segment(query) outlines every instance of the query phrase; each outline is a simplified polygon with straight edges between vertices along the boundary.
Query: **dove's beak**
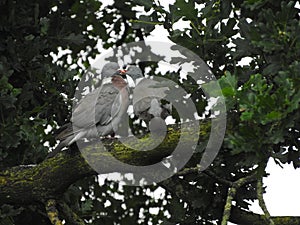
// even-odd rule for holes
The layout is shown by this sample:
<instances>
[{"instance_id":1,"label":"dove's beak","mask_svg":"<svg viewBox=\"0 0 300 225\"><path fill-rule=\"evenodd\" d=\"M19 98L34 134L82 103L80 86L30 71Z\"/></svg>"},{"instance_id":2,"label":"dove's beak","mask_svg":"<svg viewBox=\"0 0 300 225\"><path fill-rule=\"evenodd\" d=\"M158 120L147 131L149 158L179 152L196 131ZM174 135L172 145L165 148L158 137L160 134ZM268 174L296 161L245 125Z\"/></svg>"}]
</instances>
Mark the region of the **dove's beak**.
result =
<instances>
[{"instance_id":1,"label":"dove's beak","mask_svg":"<svg viewBox=\"0 0 300 225\"><path fill-rule=\"evenodd\" d=\"M122 69L119 70L119 71L121 75L126 75L127 71L128 70Z\"/></svg>"}]
</instances>

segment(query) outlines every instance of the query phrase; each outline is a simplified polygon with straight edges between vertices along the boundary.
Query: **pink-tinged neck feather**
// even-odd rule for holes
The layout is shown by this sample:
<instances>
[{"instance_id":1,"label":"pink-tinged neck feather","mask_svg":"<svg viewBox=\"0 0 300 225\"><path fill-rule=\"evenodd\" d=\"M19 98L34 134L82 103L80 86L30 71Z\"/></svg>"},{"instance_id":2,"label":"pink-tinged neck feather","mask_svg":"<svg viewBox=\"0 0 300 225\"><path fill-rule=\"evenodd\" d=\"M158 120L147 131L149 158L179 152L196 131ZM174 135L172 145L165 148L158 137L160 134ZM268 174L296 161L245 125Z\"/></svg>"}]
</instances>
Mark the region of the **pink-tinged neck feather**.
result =
<instances>
[{"instance_id":1,"label":"pink-tinged neck feather","mask_svg":"<svg viewBox=\"0 0 300 225\"><path fill-rule=\"evenodd\" d=\"M113 75L115 76L112 76L112 82L113 86L119 90L120 91L127 86L127 83L121 76L117 75Z\"/></svg>"}]
</instances>

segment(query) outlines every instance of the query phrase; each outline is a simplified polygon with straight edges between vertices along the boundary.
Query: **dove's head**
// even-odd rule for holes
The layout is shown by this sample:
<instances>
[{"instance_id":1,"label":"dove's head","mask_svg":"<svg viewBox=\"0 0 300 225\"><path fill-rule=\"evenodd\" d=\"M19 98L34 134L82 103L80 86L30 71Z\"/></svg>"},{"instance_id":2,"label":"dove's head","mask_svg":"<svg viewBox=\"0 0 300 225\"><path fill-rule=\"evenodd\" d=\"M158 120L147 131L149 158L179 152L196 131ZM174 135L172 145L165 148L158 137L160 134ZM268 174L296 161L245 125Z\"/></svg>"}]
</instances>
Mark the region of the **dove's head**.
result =
<instances>
[{"instance_id":1,"label":"dove's head","mask_svg":"<svg viewBox=\"0 0 300 225\"><path fill-rule=\"evenodd\" d=\"M142 71L139 67L135 66L129 66L126 72L127 76L128 75L135 81L140 78L143 78L144 77Z\"/></svg>"},{"instance_id":2,"label":"dove's head","mask_svg":"<svg viewBox=\"0 0 300 225\"><path fill-rule=\"evenodd\" d=\"M120 71L119 69L119 65L115 62L110 62L106 64L103 67L101 72L102 78L106 78L110 77L115 74L119 72Z\"/></svg>"}]
</instances>

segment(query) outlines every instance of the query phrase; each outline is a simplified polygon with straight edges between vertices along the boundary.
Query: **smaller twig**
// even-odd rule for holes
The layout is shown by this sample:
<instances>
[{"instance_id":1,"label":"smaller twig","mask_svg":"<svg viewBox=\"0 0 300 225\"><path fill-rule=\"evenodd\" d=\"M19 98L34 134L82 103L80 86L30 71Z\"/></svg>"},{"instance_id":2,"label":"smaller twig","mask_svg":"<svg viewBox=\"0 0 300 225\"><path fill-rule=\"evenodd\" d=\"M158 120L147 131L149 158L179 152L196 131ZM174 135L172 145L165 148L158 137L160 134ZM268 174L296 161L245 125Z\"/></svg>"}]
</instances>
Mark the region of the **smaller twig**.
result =
<instances>
[{"instance_id":1,"label":"smaller twig","mask_svg":"<svg viewBox=\"0 0 300 225\"><path fill-rule=\"evenodd\" d=\"M191 21L190 22L190 23L192 27L197 33L201 38L201 33L194 23Z\"/></svg>"},{"instance_id":2,"label":"smaller twig","mask_svg":"<svg viewBox=\"0 0 300 225\"><path fill-rule=\"evenodd\" d=\"M163 25L163 22L153 22L149 21L135 20L131 19L130 21L129 19L129 22L134 23L140 23L152 25Z\"/></svg>"},{"instance_id":3,"label":"smaller twig","mask_svg":"<svg viewBox=\"0 0 300 225\"><path fill-rule=\"evenodd\" d=\"M248 176L244 177L243 177L234 182L234 186L238 187L238 188L246 184L248 184L252 182L257 180L257 174L256 172Z\"/></svg>"},{"instance_id":4,"label":"smaller twig","mask_svg":"<svg viewBox=\"0 0 300 225\"><path fill-rule=\"evenodd\" d=\"M265 217L268 221L270 225L275 225L274 221L273 221L269 212L266 206L263 196L263 186L262 177L258 180L257 185L257 196L259 203L259 205L264 213Z\"/></svg>"},{"instance_id":5,"label":"smaller twig","mask_svg":"<svg viewBox=\"0 0 300 225\"><path fill-rule=\"evenodd\" d=\"M182 176L190 174L197 173L199 172L199 168L198 167L195 167L191 168L186 168L181 171L180 170L177 174L178 176Z\"/></svg>"},{"instance_id":6,"label":"smaller twig","mask_svg":"<svg viewBox=\"0 0 300 225\"><path fill-rule=\"evenodd\" d=\"M63 213L66 218L67 222L68 220L70 224L77 225L85 225L84 221L63 201L60 201L59 204L60 208L61 208Z\"/></svg>"},{"instance_id":7,"label":"smaller twig","mask_svg":"<svg viewBox=\"0 0 300 225\"><path fill-rule=\"evenodd\" d=\"M228 192L226 202L224 209L222 220L222 221L221 225L227 225L231 212L232 205L232 201L235 196L236 192L236 188L235 187L231 187Z\"/></svg>"},{"instance_id":8,"label":"smaller twig","mask_svg":"<svg viewBox=\"0 0 300 225\"><path fill-rule=\"evenodd\" d=\"M46 206L45 206L48 217L50 221L53 225L63 225L62 221L59 219L58 215L58 211L56 207L56 201L54 199L50 199L46 202Z\"/></svg>"},{"instance_id":9,"label":"smaller twig","mask_svg":"<svg viewBox=\"0 0 300 225\"><path fill-rule=\"evenodd\" d=\"M229 187L233 186L233 182L230 181L223 178L219 177L215 174L212 172L208 170L200 171L200 167L195 167L191 168L187 168L177 173L178 176L182 176L190 174L198 173L202 173L209 177L214 179L219 182L226 185L231 186Z\"/></svg>"},{"instance_id":10,"label":"smaller twig","mask_svg":"<svg viewBox=\"0 0 300 225\"><path fill-rule=\"evenodd\" d=\"M218 176L212 172L208 170L205 170L201 172L208 176L212 178L213 178L221 183L222 183L231 187L232 185L233 187L233 182L230 181L225 179Z\"/></svg>"},{"instance_id":11,"label":"smaller twig","mask_svg":"<svg viewBox=\"0 0 300 225\"><path fill-rule=\"evenodd\" d=\"M124 16L122 17L124 26L124 30L123 34L122 34L120 39L116 41L116 46L118 47L122 45L125 41L126 37L128 36L130 27L128 23L127 24L127 20Z\"/></svg>"}]
</instances>

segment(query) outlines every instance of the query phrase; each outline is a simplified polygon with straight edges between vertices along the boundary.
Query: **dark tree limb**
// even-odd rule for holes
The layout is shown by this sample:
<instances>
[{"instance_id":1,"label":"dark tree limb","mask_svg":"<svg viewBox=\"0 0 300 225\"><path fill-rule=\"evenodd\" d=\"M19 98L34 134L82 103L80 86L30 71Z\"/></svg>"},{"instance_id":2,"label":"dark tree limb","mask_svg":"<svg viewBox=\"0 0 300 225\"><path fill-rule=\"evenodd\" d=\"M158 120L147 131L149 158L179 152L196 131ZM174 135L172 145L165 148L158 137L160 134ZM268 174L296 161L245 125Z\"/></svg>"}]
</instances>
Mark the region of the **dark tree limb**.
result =
<instances>
[{"instance_id":1,"label":"dark tree limb","mask_svg":"<svg viewBox=\"0 0 300 225\"><path fill-rule=\"evenodd\" d=\"M234 187L230 187L228 191L226 202L224 209L223 216L222 220L221 225L227 225L229 220L230 215L232 206L232 201L234 198L236 194L237 189Z\"/></svg>"},{"instance_id":2,"label":"dark tree limb","mask_svg":"<svg viewBox=\"0 0 300 225\"><path fill-rule=\"evenodd\" d=\"M37 202L45 202L49 199L57 199L60 195L66 191L69 186L78 180L84 177L96 174L84 160L80 155L71 156L64 152L59 154L55 157L45 161L35 166L17 166L0 172L0 202L11 204L33 204Z\"/></svg>"},{"instance_id":3,"label":"dark tree limb","mask_svg":"<svg viewBox=\"0 0 300 225\"><path fill-rule=\"evenodd\" d=\"M255 173L252 174L246 177L243 177L232 183L233 184L229 187L227 196L226 203L224 209L222 221L221 225L226 225L228 222L230 217L232 205L232 201L234 198L236 194L237 189L248 183L253 181L257 179L256 178L257 174Z\"/></svg>"},{"instance_id":4,"label":"dark tree limb","mask_svg":"<svg viewBox=\"0 0 300 225\"><path fill-rule=\"evenodd\" d=\"M259 180L258 178L257 187L257 196L259 204L259 205L264 213L266 221L271 225L275 225L274 221L273 221L267 208L263 197L263 185L262 176Z\"/></svg>"},{"instance_id":5,"label":"dark tree limb","mask_svg":"<svg viewBox=\"0 0 300 225\"><path fill-rule=\"evenodd\" d=\"M61 201L57 204L59 204L59 207L64 215L68 223L66 224L77 225L85 225L84 221L74 212L72 210L65 202Z\"/></svg>"},{"instance_id":6,"label":"dark tree limb","mask_svg":"<svg viewBox=\"0 0 300 225\"><path fill-rule=\"evenodd\" d=\"M50 199L58 199L67 189L70 185L85 177L97 174L86 162L79 152L75 154L69 154L64 151L52 158L50 158L37 165L31 166L19 166L0 171L0 202L11 204L31 204L37 202L43 203ZM149 165L160 161L165 157L169 156L174 150L181 135L180 131L172 129L168 134L164 142L156 149L147 152L130 149L118 142L118 140L103 140L101 145L97 142L86 147L90 160L94 160L101 165L101 173L119 172L114 168L117 168L115 159L130 164L138 166ZM133 140L132 145L136 144Z\"/></svg>"},{"instance_id":7,"label":"dark tree limb","mask_svg":"<svg viewBox=\"0 0 300 225\"><path fill-rule=\"evenodd\" d=\"M63 225L62 221L59 218L59 213L57 209L57 205L55 200L53 199L49 199L46 203L46 211L49 219L53 225Z\"/></svg>"}]
</instances>

